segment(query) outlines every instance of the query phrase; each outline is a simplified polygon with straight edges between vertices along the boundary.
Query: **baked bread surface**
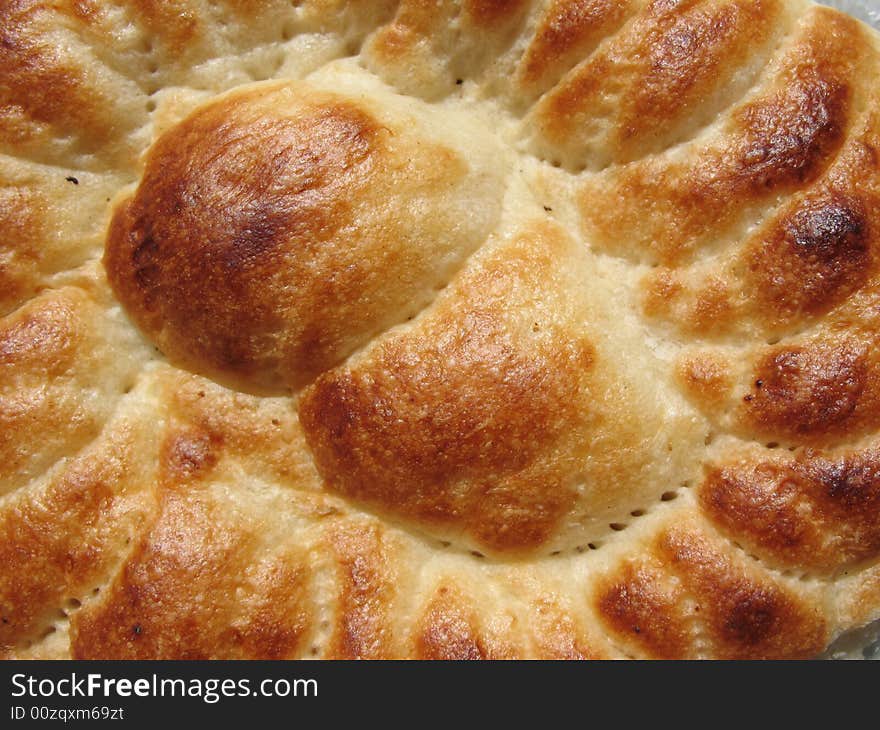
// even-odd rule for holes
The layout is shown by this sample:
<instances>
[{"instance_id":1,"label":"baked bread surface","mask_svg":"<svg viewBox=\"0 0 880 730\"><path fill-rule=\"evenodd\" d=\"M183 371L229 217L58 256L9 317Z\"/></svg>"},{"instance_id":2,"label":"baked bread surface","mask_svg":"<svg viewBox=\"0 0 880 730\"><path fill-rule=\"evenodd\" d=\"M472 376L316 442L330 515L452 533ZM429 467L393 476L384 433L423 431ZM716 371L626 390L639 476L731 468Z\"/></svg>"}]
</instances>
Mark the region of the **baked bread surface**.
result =
<instances>
[{"instance_id":1,"label":"baked bread surface","mask_svg":"<svg viewBox=\"0 0 880 730\"><path fill-rule=\"evenodd\" d=\"M357 0L163 0L4 0L0 12L0 651L9 658L801 658L819 655L837 636L880 618L880 49L875 32L839 12L793 0Z\"/></svg>"}]
</instances>

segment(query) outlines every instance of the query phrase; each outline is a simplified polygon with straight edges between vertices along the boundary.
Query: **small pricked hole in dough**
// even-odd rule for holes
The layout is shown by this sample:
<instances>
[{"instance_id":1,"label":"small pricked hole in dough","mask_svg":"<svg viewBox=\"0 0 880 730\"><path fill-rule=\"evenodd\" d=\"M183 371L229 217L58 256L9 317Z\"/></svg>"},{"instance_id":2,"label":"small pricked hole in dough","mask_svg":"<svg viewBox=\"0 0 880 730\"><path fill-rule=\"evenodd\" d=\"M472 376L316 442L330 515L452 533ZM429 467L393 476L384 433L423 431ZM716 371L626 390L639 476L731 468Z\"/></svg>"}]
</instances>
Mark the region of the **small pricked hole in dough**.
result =
<instances>
[{"instance_id":1,"label":"small pricked hole in dough","mask_svg":"<svg viewBox=\"0 0 880 730\"><path fill-rule=\"evenodd\" d=\"M624 523L611 523L609 525L610 529L616 532L620 532L625 530L628 525Z\"/></svg>"},{"instance_id":2,"label":"small pricked hole in dough","mask_svg":"<svg viewBox=\"0 0 880 730\"><path fill-rule=\"evenodd\" d=\"M673 501L679 497L677 491L666 491L661 496L661 502L669 502Z\"/></svg>"}]
</instances>

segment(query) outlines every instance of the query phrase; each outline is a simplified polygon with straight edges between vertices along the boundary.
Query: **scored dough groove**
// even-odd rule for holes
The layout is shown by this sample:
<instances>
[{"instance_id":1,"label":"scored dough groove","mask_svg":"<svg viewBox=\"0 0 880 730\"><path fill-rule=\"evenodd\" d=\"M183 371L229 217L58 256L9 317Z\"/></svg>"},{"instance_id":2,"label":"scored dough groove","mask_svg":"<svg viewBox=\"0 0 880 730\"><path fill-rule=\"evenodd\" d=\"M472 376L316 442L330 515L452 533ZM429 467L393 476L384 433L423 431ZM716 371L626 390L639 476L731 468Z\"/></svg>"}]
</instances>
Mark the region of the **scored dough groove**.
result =
<instances>
[{"instance_id":1,"label":"scored dough groove","mask_svg":"<svg viewBox=\"0 0 880 730\"><path fill-rule=\"evenodd\" d=\"M818 655L841 633L880 617L880 359L877 355L880 282L880 45L874 32L835 11L782 0L364 0L11 1L0 13L0 225L0 545L0 654L11 657L175 658L404 657L445 658L791 658Z\"/></svg>"}]
</instances>

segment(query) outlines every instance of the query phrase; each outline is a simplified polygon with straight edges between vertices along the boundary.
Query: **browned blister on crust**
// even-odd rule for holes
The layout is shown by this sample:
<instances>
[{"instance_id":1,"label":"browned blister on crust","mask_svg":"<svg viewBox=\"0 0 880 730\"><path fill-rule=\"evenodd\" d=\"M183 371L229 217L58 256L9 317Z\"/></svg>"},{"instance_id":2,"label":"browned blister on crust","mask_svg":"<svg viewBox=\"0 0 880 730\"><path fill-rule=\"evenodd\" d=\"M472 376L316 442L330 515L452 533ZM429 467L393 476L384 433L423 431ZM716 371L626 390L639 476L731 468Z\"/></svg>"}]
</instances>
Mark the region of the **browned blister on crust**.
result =
<instances>
[{"instance_id":1,"label":"browned blister on crust","mask_svg":"<svg viewBox=\"0 0 880 730\"><path fill-rule=\"evenodd\" d=\"M43 484L6 500L0 521L0 557L10 569L0 579L0 652L24 649L43 640L65 622L67 614L95 595L115 569L151 509L150 485L153 454L150 430L135 418L120 417L114 424L113 431L58 470Z\"/></svg>"},{"instance_id":2,"label":"browned blister on crust","mask_svg":"<svg viewBox=\"0 0 880 730\"><path fill-rule=\"evenodd\" d=\"M6 154L22 155L41 162L92 169L111 164L115 169L130 170L136 162L136 131L147 120L146 98L138 87L122 74L104 64L66 21L73 11L69 3L66 8L39 0L9 0L0 11L0 148Z\"/></svg>"},{"instance_id":3,"label":"browned blister on crust","mask_svg":"<svg viewBox=\"0 0 880 730\"><path fill-rule=\"evenodd\" d=\"M737 0L730 2L649 2L621 31L566 76L536 104L528 122L532 132L531 149L540 156L572 170L599 169L614 163L625 163L675 144L727 105L761 71L761 60L767 57L779 35L789 22L784 3L774 0ZM611 24L619 23L630 10L617 2L613 10L604 10Z\"/></svg>"},{"instance_id":4,"label":"browned blister on crust","mask_svg":"<svg viewBox=\"0 0 880 730\"><path fill-rule=\"evenodd\" d=\"M749 266L749 274L743 289L755 292L754 315L769 322L787 324L825 314L868 283L876 271L878 208L875 201L866 202L858 197L832 192L805 201L785 216L760 247L756 246L745 252Z\"/></svg>"},{"instance_id":5,"label":"browned blister on crust","mask_svg":"<svg viewBox=\"0 0 880 730\"><path fill-rule=\"evenodd\" d=\"M516 658L522 654L523 649L515 632L504 622L490 622L491 611L484 611L481 604L472 603L467 595L448 582L441 582L430 598L416 627L413 657L418 659L437 660L495 660Z\"/></svg>"},{"instance_id":6,"label":"browned blister on crust","mask_svg":"<svg viewBox=\"0 0 880 730\"><path fill-rule=\"evenodd\" d=\"M680 381L688 394L720 428L727 429L746 439L791 446L834 446L856 441L874 432L880 424L880 394L877 375L880 371L874 330L851 320L849 325L833 324L814 334L773 345L746 349L743 354L718 349L684 355L679 366Z\"/></svg>"},{"instance_id":7,"label":"browned blister on crust","mask_svg":"<svg viewBox=\"0 0 880 730\"><path fill-rule=\"evenodd\" d=\"M842 148L835 161L821 178L780 208L772 217L725 254L705 264L677 270L664 266L644 279L644 311L651 317L669 321L686 336L720 338L734 334L777 339L824 316L832 315L856 293L876 287L880 217L880 122L873 112L865 117Z\"/></svg>"},{"instance_id":8,"label":"browned blister on crust","mask_svg":"<svg viewBox=\"0 0 880 730\"><path fill-rule=\"evenodd\" d=\"M659 659L676 658L688 658L692 656L693 631L684 604L684 593L678 585L666 575L656 560L622 564L609 578L607 583L599 583L595 600L596 611L607 628L629 652Z\"/></svg>"},{"instance_id":9,"label":"browned blister on crust","mask_svg":"<svg viewBox=\"0 0 880 730\"><path fill-rule=\"evenodd\" d=\"M552 0L540 18L534 35L522 56L516 74L517 102L521 104L529 102L555 85L563 76L591 54L601 42L618 30L631 15L644 3L639 0Z\"/></svg>"},{"instance_id":10,"label":"browned blister on crust","mask_svg":"<svg viewBox=\"0 0 880 730\"><path fill-rule=\"evenodd\" d=\"M862 66L876 63L859 24L834 13L814 10L802 20L769 85L724 115L715 131L689 145L688 154L675 153L651 157L609 170L586 181L580 201L585 232L605 251L637 260L663 264L677 264L695 255L714 238L724 240L737 225L741 225L747 211L753 211L816 180L836 157L857 114L857 81L864 77Z\"/></svg>"},{"instance_id":11,"label":"browned blister on crust","mask_svg":"<svg viewBox=\"0 0 880 730\"><path fill-rule=\"evenodd\" d=\"M184 402L173 408L161 438L158 473L153 486L157 503L149 520L116 577L100 596L75 616L72 631L72 652L77 658L280 659L300 655L313 613L308 590L310 575L306 549L293 541L284 524L291 516L277 496L255 490L228 501L229 469L234 469L234 446L227 449L226 430L210 430ZM164 387L174 386L173 378Z\"/></svg>"},{"instance_id":12,"label":"browned blister on crust","mask_svg":"<svg viewBox=\"0 0 880 730\"><path fill-rule=\"evenodd\" d=\"M706 513L729 534L758 553L790 570L832 575L855 564L876 558L880 550L880 462L875 448L838 454L809 450L784 458L756 455L711 467L700 489L700 499Z\"/></svg>"},{"instance_id":13,"label":"browned blister on crust","mask_svg":"<svg viewBox=\"0 0 880 730\"><path fill-rule=\"evenodd\" d=\"M592 625L588 631L585 624L592 623L594 617L584 618L579 616L580 606L573 606L568 602L562 604L551 595L539 594L529 601L531 612L529 616L529 625L534 627L532 639L532 652L537 659L550 660L603 660L615 658L619 654L610 645L605 637L598 634Z\"/></svg>"},{"instance_id":14,"label":"browned blister on crust","mask_svg":"<svg viewBox=\"0 0 880 730\"><path fill-rule=\"evenodd\" d=\"M112 287L143 330L174 360L212 375L258 389L298 388L340 361L374 335L419 310L485 236L497 212L501 190L490 189L498 174L467 160L455 150L418 135L360 102L302 85L272 85L232 96L203 108L160 140L150 153L146 173L134 197L118 208L111 227L105 260ZM475 216L465 212L470 195L492 195ZM389 275L398 282L394 289L387 286Z\"/></svg>"},{"instance_id":15,"label":"browned blister on crust","mask_svg":"<svg viewBox=\"0 0 880 730\"><path fill-rule=\"evenodd\" d=\"M443 660L477 660L490 658L488 654L488 648L478 635L474 625L474 618L460 603L461 599L445 586L441 586L432 600L422 620L422 626L417 640L416 655L420 659Z\"/></svg>"},{"instance_id":16,"label":"browned blister on crust","mask_svg":"<svg viewBox=\"0 0 880 730\"><path fill-rule=\"evenodd\" d=\"M695 529L673 529L661 538L659 545L661 552L703 612L705 639L709 648L708 655L719 658L808 658L818 653L827 643L826 622L814 596L804 596L748 565L747 560L732 553L729 546L719 544L707 534Z\"/></svg>"},{"instance_id":17,"label":"browned blister on crust","mask_svg":"<svg viewBox=\"0 0 880 730\"><path fill-rule=\"evenodd\" d=\"M465 285L472 309L462 317L456 311L461 299L456 297L431 318L433 326L385 342L363 367L324 375L306 393L300 413L320 468L332 485L350 497L377 504L427 524L454 525L495 549L527 547L544 543L573 498L567 479L540 465L542 446L560 441L581 418L577 410L577 394L593 366L595 353L587 337L573 338L563 331L520 334L507 323L501 304L517 294L518 278L535 276L534 266L545 266L551 276L555 243L552 239L547 252L538 232L533 243L525 237L520 245L521 258L506 257Z\"/></svg>"},{"instance_id":18,"label":"browned blister on crust","mask_svg":"<svg viewBox=\"0 0 880 730\"><path fill-rule=\"evenodd\" d=\"M661 528L644 546L647 552L643 556L624 560L601 581L594 595L597 611L621 644L637 655L645 654L655 658L809 658L825 647L828 630L814 592L789 587L752 564L750 560L728 544L721 542L693 519L686 516L675 524Z\"/></svg>"},{"instance_id":19,"label":"browned blister on crust","mask_svg":"<svg viewBox=\"0 0 880 730\"><path fill-rule=\"evenodd\" d=\"M0 486L0 495L10 492L41 476L59 460L74 455L98 436L123 394L133 384L143 353L126 326L83 289L68 287L45 293L0 321Z\"/></svg>"},{"instance_id":20,"label":"browned blister on crust","mask_svg":"<svg viewBox=\"0 0 880 730\"><path fill-rule=\"evenodd\" d=\"M349 366L324 374L305 393L300 406L301 420L319 469L330 487L353 499L413 522L418 527L495 552L520 552L557 547L583 538L576 529L632 510L654 484L644 476L674 458L686 463L687 456L659 441L666 429L675 429L686 438L697 438L686 422L640 401L638 384L628 380L609 343L600 352L583 299L575 295L563 302L552 290L569 280L576 286L584 272L573 264L578 246L556 227L544 224L525 230L471 267L413 329L382 341ZM627 408L641 402L640 419L632 418ZM538 298L537 290L549 284L552 288Z\"/></svg>"},{"instance_id":21,"label":"browned blister on crust","mask_svg":"<svg viewBox=\"0 0 880 730\"><path fill-rule=\"evenodd\" d=\"M855 338L839 337L824 341L820 339L800 345L775 347L766 352L756 364L754 383L740 406L738 415L741 422L759 435L780 436L794 443L856 436L867 429L876 428L880 414L876 378L878 364L870 342L862 342Z\"/></svg>"},{"instance_id":22,"label":"browned blister on crust","mask_svg":"<svg viewBox=\"0 0 880 730\"><path fill-rule=\"evenodd\" d=\"M329 530L328 549L337 566L340 586L338 618L326 656L341 659L389 659L394 657L395 649L393 642L393 601L398 588L398 569L393 562L396 556L383 529L375 524L344 524Z\"/></svg>"}]
</instances>

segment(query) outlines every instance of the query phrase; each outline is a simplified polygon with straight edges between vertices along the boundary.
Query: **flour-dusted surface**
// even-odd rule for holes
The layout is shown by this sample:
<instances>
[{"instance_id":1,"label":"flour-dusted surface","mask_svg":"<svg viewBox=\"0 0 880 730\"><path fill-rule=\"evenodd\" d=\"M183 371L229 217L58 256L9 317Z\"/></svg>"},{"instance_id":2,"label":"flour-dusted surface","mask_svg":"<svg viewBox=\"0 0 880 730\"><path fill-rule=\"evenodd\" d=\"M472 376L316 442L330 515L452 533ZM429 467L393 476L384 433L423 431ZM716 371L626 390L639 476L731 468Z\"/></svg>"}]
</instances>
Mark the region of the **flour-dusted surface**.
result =
<instances>
[{"instance_id":1,"label":"flour-dusted surface","mask_svg":"<svg viewBox=\"0 0 880 730\"><path fill-rule=\"evenodd\" d=\"M880 615L880 110L878 36L853 20L802 1L740 0L672 3L635 0L284 2L126 0L120 3L13 1L0 10L0 284L0 645L5 656L149 658L421 657L425 658L540 657L794 658L819 655L843 633L866 626Z\"/></svg>"}]
</instances>

